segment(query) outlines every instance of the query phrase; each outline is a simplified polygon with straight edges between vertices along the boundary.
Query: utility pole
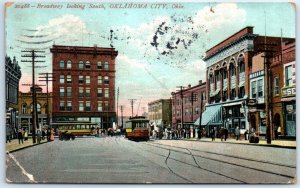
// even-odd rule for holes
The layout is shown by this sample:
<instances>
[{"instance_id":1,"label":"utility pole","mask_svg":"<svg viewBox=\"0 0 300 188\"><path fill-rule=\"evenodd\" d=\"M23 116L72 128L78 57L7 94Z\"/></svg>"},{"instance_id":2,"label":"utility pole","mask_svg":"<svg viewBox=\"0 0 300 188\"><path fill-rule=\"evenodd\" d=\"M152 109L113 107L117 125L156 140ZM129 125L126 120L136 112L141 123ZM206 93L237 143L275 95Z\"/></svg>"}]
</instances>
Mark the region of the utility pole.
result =
<instances>
[{"instance_id":1,"label":"utility pole","mask_svg":"<svg viewBox=\"0 0 300 188\"><path fill-rule=\"evenodd\" d=\"M127 99L130 101L131 105L132 113L132 118L133 116L133 107L134 101L137 99Z\"/></svg>"},{"instance_id":2,"label":"utility pole","mask_svg":"<svg viewBox=\"0 0 300 188\"><path fill-rule=\"evenodd\" d=\"M181 127L179 128L183 128L183 91L184 87L183 86L179 86L176 88L180 88L181 103Z\"/></svg>"},{"instance_id":3,"label":"utility pole","mask_svg":"<svg viewBox=\"0 0 300 188\"><path fill-rule=\"evenodd\" d=\"M201 136L201 128L202 116L202 112L203 98L203 92L199 94L201 95L200 99L200 109L199 124L199 132L198 137L200 140Z\"/></svg>"},{"instance_id":4,"label":"utility pole","mask_svg":"<svg viewBox=\"0 0 300 188\"><path fill-rule=\"evenodd\" d=\"M192 112L191 118L191 122L195 121L193 119L194 108L193 110L193 103L197 101L197 98L195 93L193 92L191 92L191 93L190 101L192 106L192 110L191 114ZM195 126L193 123L193 130L195 130ZM193 134L193 137L195 137L195 134Z\"/></svg>"},{"instance_id":5,"label":"utility pole","mask_svg":"<svg viewBox=\"0 0 300 188\"><path fill-rule=\"evenodd\" d=\"M46 89L47 97L46 95L47 105L46 111L47 117L47 123L48 127L52 127L50 125L50 120L49 105L49 99L48 84L49 82L54 81L52 75L54 73L41 73L38 75L44 75L44 77L39 76L41 77L38 78L44 79L46 80L38 80L41 81L45 81L46 83Z\"/></svg>"},{"instance_id":6,"label":"utility pole","mask_svg":"<svg viewBox=\"0 0 300 188\"><path fill-rule=\"evenodd\" d=\"M119 86L117 89L117 106L116 110L117 108L116 117L117 115L116 121L117 127L118 125L118 106L119 92Z\"/></svg>"},{"instance_id":7,"label":"utility pole","mask_svg":"<svg viewBox=\"0 0 300 188\"><path fill-rule=\"evenodd\" d=\"M120 107L121 112L121 116L122 128L124 128L123 125L123 112L124 106L122 104Z\"/></svg>"},{"instance_id":8,"label":"utility pole","mask_svg":"<svg viewBox=\"0 0 300 188\"><path fill-rule=\"evenodd\" d=\"M40 129L39 128L38 116L37 109L36 91L35 78L35 68L41 68L46 66L35 66L35 63L44 62L46 61L35 60L37 59L35 58L45 58L45 56L38 55L35 53L43 53L46 51L30 50L24 50L20 52L22 52L28 53L27 54L20 56L22 57L31 58L31 60L25 59L26 60L21 60L21 62L28 62L32 63L32 103L33 107L32 114L32 137L34 145L36 142L36 138L35 136L36 132L36 128Z\"/></svg>"}]
</instances>

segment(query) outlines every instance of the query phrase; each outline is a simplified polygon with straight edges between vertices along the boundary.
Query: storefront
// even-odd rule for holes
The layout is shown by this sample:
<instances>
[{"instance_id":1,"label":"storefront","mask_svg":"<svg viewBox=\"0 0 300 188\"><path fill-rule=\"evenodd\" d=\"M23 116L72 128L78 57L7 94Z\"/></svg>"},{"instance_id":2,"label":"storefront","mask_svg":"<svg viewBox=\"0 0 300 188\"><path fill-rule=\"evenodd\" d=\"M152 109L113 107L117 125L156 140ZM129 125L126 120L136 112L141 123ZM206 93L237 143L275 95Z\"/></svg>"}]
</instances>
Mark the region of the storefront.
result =
<instances>
[{"instance_id":1,"label":"storefront","mask_svg":"<svg viewBox=\"0 0 300 188\"><path fill-rule=\"evenodd\" d=\"M282 88L282 100L281 98L283 111L284 123L285 127L283 128L285 129L284 132L285 132L284 136L288 138L295 138L296 136L296 90L295 86L289 86L291 87L286 87Z\"/></svg>"}]
</instances>

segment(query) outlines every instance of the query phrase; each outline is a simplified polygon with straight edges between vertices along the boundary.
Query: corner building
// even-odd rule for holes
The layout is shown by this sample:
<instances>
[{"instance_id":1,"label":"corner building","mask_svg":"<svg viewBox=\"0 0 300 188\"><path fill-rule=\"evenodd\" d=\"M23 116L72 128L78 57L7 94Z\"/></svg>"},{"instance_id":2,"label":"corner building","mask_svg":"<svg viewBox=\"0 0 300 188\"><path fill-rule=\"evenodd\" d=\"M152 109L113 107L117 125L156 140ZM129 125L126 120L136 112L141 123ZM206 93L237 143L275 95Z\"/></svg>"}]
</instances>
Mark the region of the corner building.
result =
<instances>
[{"instance_id":1,"label":"corner building","mask_svg":"<svg viewBox=\"0 0 300 188\"><path fill-rule=\"evenodd\" d=\"M227 128L233 136L236 127L240 127L241 133L252 128L249 124L248 115L249 110L246 102L249 100L250 90L249 77L248 75L252 73L252 61L253 56L264 50L264 43L266 39L267 44L272 44L275 53L281 50L281 37L260 36L256 34L253 34L253 27L247 26L210 49L206 52L206 56L204 59L206 62L206 82L208 101L205 112L203 114L201 125L207 129L207 131L213 127L217 127L218 129L222 126ZM259 82L262 83L256 87L259 89L252 91L259 93L264 87L263 82Z\"/></svg>"},{"instance_id":2,"label":"corner building","mask_svg":"<svg viewBox=\"0 0 300 188\"><path fill-rule=\"evenodd\" d=\"M110 128L116 120L115 97L115 59L118 53L114 48L89 47L69 46L64 46L54 45L50 50L53 55L53 60L52 64L53 70L53 107L52 112L53 122L60 121L86 121L97 122L100 128Z\"/></svg>"}]
</instances>

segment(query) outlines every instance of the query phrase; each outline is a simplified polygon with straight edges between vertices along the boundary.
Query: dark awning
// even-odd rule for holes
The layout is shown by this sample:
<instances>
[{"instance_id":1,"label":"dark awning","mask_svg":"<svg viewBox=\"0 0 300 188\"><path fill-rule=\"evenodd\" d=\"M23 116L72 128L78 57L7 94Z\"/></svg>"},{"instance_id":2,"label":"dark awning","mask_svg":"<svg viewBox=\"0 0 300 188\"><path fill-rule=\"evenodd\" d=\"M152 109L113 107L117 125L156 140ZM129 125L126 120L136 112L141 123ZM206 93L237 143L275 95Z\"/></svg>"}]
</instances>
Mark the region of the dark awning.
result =
<instances>
[{"instance_id":1,"label":"dark awning","mask_svg":"<svg viewBox=\"0 0 300 188\"><path fill-rule=\"evenodd\" d=\"M221 109L222 105L220 103L219 105L215 105L206 107L206 109L202 115L201 124L202 125L214 124L218 124L222 123L222 118ZM194 125L199 126L199 124L200 118L198 118Z\"/></svg>"}]
</instances>

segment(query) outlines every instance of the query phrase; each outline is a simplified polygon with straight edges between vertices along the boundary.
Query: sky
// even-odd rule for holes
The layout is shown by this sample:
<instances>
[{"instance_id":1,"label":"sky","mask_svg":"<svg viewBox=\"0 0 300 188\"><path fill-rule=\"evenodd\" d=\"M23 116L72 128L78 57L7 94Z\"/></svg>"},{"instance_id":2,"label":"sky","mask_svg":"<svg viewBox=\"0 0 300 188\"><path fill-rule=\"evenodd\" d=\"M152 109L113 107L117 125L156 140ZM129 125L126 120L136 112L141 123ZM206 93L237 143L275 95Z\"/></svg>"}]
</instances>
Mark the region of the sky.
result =
<instances>
[{"instance_id":1,"label":"sky","mask_svg":"<svg viewBox=\"0 0 300 188\"><path fill-rule=\"evenodd\" d=\"M46 56L44 64L47 68L36 69L36 74L43 72L51 72L52 68L51 54L49 49L53 44L62 45L87 46L114 47L119 53L116 59L116 89L119 88L119 105L125 106L125 115L130 115L131 111L129 99L136 99L134 106L134 113L140 115L147 110L148 103L158 99L171 97L171 92L176 91L178 86L196 85L199 80L205 80L205 63L202 59L207 50L246 26L254 26L254 34L274 36L281 36L281 29L283 37L295 37L296 33L295 20L295 7L289 3L180 3L168 3L164 6L158 3L148 3L134 2L146 8L126 8L125 3L59 3L54 2L50 3L13 3L6 5L5 20L5 50L7 55L11 57L16 56L22 71L22 77L20 81L20 91L29 92L29 88L21 84L31 83L31 66L27 63L21 63L21 50L35 48L44 49ZM24 5L29 4L29 8L17 8L17 5ZM91 4L106 8L90 8ZM42 8L42 6L55 6L57 8Z\"/></svg>"}]
</instances>

